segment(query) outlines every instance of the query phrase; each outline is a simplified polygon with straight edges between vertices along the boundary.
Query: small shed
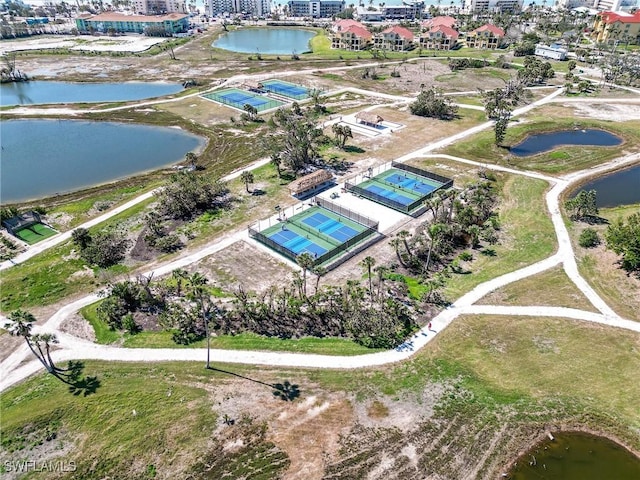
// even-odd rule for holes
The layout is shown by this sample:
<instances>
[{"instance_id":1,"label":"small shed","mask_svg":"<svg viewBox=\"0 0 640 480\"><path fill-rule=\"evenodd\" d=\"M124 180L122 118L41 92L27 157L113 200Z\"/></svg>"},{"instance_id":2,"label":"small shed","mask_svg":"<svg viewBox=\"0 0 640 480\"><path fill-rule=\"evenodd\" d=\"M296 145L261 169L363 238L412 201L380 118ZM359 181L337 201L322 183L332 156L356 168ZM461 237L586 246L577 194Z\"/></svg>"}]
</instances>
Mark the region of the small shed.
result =
<instances>
[{"instance_id":1,"label":"small shed","mask_svg":"<svg viewBox=\"0 0 640 480\"><path fill-rule=\"evenodd\" d=\"M263 90L263 86L261 82L257 81L248 80L243 83L243 87L251 91L260 92L264 91Z\"/></svg>"},{"instance_id":2,"label":"small shed","mask_svg":"<svg viewBox=\"0 0 640 480\"><path fill-rule=\"evenodd\" d=\"M366 124L367 125L376 126L385 120L380 116L370 112L360 112L355 115L356 120L360 123Z\"/></svg>"},{"instance_id":3,"label":"small shed","mask_svg":"<svg viewBox=\"0 0 640 480\"><path fill-rule=\"evenodd\" d=\"M298 197L306 197L308 194L313 193L319 190L333 182L334 177L328 170L320 169L291 182L288 187L291 195Z\"/></svg>"}]
</instances>

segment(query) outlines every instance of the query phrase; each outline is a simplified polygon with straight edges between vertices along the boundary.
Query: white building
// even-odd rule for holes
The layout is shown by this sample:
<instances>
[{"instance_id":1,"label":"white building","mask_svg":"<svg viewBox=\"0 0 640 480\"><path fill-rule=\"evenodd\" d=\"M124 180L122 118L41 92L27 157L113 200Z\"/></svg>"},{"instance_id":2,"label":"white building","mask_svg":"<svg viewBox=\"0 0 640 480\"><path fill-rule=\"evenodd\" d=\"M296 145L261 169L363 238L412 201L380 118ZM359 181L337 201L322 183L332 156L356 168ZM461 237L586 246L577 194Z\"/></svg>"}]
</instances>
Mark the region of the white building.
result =
<instances>
[{"instance_id":1,"label":"white building","mask_svg":"<svg viewBox=\"0 0 640 480\"><path fill-rule=\"evenodd\" d=\"M524 0L471 0L469 5L470 11L474 12L485 11L493 11L510 12L522 10Z\"/></svg>"},{"instance_id":2,"label":"white building","mask_svg":"<svg viewBox=\"0 0 640 480\"><path fill-rule=\"evenodd\" d=\"M557 60L565 60L567 56L568 52L566 49L559 45L555 44L549 46L542 44L537 44L535 48L535 55L540 56L546 58Z\"/></svg>"},{"instance_id":3,"label":"white building","mask_svg":"<svg viewBox=\"0 0 640 480\"><path fill-rule=\"evenodd\" d=\"M132 7L135 13L145 15L163 14L172 13L187 13L186 0L132 0Z\"/></svg>"},{"instance_id":4,"label":"white building","mask_svg":"<svg viewBox=\"0 0 640 480\"><path fill-rule=\"evenodd\" d=\"M270 0L209 0L209 16L216 16L224 14L249 14L253 16L261 17L269 15L271 6L270 4Z\"/></svg>"},{"instance_id":5,"label":"white building","mask_svg":"<svg viewBox=\"0 0 640 480\"><path fill-rule=\"evenodd\" d=\"M557 0L556 5L558 8L562 8L570 10L583 7L590 8L594 5L594 0Z\"/></svg>"},{"instance_id":6,"label":"white building","mask_svg":"<svg viewBox=\"0 0 640 480\"><path fill-rule=\"evenodd\" d=\"M343 0L292 0L288 2L289 15L295 17L329 18L333 17L344 10L346 6L346 2Z\"/></svg>"},{"instance_id":7,"label":"white building","mask_svg":"<svg viewBox=\"0 0 640 480\"><path fill-rule=\"evenodd\" d=\"M624 10L626 11L633 7L637 6L637 0L594 0L591 5L586 5L600 11L615 11Z\"/></svg>"}]
</instances>

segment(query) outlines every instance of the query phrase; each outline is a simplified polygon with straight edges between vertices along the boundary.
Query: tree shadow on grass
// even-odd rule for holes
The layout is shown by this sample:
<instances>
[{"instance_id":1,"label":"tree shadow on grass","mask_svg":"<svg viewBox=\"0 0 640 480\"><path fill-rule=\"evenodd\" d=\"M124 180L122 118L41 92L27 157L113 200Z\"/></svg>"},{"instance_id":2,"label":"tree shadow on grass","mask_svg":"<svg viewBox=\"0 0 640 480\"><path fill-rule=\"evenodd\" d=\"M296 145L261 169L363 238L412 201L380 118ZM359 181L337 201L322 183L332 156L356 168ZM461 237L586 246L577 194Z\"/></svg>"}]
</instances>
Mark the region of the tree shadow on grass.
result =
<instances>
[{"instance_id":1,"label":"tree shadow on grass","mask_svg":"<svg viewBox=\"0 0 640 480\"><path fill-rule=\"evenodd\" d=\"M349 145L348 145L343 148L343 151L350 153L364 153L367 151L357 146Z\"/></svg>"},{"instance_id":2,"label":"tree shadow on grass","mask_svg":"<svg viewBox=\"0 0 640 480\"><path fill-rule=\"evenodd\" d=\"M298 384L292 384L288 381L284 381L283 383L279 383L271 384L242 375L236 373L213 367L208 367L208 369L250 381L273 389L273 395L285 401L293 401L300 397L301 393Z\"/></svg>"},{"instance_id":3,"label":"tree shadow on grass","mask_svg":"<svg viewBox=\"0 0 640 480\"><path fill-rule=\"evenodd\" d=\"M75 396L87 396L96 393L97 389L101 386L101 383L97 376L81 376L84 369L84 363L80 361L69 361L66 369L57 369L57 374L54 375L68 385L68 391Z\"/></svg>"}]
</instances>

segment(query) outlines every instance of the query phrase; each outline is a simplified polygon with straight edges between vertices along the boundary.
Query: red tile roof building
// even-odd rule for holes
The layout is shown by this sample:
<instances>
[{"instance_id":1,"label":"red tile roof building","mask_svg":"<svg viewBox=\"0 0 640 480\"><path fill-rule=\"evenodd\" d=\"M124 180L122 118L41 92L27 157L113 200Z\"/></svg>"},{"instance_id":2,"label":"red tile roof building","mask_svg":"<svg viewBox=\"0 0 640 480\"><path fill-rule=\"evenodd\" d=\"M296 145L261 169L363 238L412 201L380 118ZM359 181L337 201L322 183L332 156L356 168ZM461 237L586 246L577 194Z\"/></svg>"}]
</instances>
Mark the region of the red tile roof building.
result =
<instances>
[{"instance_id":1,"label":"red tile roof building","mask_svg":"<svg viewBox=\"0 0 640 480\"><path fill-rule=\"evenodd\" d=\"M374 47L381 50L396 51L404 51L413 48L414 34L406 28L397 25L388 28L381 32L374 35L373 37Z\"/></svg>"},{"instance_id":2,"label":"red tile roof building","mask_svg":"<svg viewBox=\"0 0 640 480\"><path fill-rule=\"evenodd\" d=\"M640 10L632 14L618 13L609 11L605 11L598 14L595 18L591 38L598 43L609 43L613 41L640 44Z\"/></svg>"},{"instance_id":3,"label":"red tile roof building","mask_svg":"<svg viewBox=\"0 0 640 480\"><path fill-rule=\"evenodd\" d=\"M351 24L350 25L335 32L332 38L332 48L336 49L355 50L363 50L370 45L372 38L372 34L364 26Z\"/></svg>"},{"instance_id":4,"label":"red tile roof building","mask_svg":"<svg viewBox=\"0 0 640 480\"><path fill-rule=\"evenodd\" d=\"M444 25L438 25L433 27L428 31L421 34L419 41L421 48L424 48L438 50L449 50L455 46L460 33L454 29Z\"/></svg>"},{"instance_id":5,"label":"red tile roof building","mask_svg":"<svg viewBox=\"0 0 640 480\"><path fill-rule=\"evenodd\" d=\"M486 24L466 34L466 39L467 47L471 48L490 49L497 49L500 45L505 34L505 31L496 26L491 24Z\"/></svg>"}]
</instances>

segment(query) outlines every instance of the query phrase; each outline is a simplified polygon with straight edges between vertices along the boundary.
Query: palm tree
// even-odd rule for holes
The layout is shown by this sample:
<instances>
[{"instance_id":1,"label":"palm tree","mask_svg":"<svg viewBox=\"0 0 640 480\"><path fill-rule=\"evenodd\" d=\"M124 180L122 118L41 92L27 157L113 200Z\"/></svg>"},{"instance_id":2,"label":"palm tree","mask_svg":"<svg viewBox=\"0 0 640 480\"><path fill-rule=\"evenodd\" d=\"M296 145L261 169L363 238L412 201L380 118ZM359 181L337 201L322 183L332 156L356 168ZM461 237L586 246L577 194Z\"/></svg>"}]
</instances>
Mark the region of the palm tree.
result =
<instances>
[{"instance_id":1,"label":"palm tree","mask_svg":"<svg viewBox=\"0 0 640 480\"><path fill-rule=\"evenodd\" d=\"M302 282L303 293L305 297L307 293L306 284L306 279L307 271L313 268L315 262L315 258L308 252L303 252L297 256L296 260L298 265L302 268Z\"/></svg>"},{"instance_id":2,"label":"palm tree","mask_svg":"<svg viewBox=\"0 0 640 480\"><path fill-rule=\"evenodd\" d=\"M258 110L252 105L248 104L244 104L243 108L248 115L250 120L253 121L257 120Z\"/></svg>"},{"instance_id":3,"label":"palm tree","mask_svg":"<svg viewBox=\"0 0 640 480\"><path fill-rule=\"evenodd\" d=\"M274 152L271 156L270 163L276 168L278 177L281 177L281 168L282 160L279 153L278 152Z\"/></svg>"},{"instance_id":4,"label":"palm tree","mask_svg":"<svg viewBox=\"0 0 640 480\"><path fill-rule=\"evenodd\" d=\"M374 268L374 272L376 272L378 281L378 296L380 297L381 295L382 287L385 277L389 270L389 268L384 265L380 265Z\"/></svg>"},{"instance_id":5,"label":"palm tree","mask_svg":"<svg viewBox=\"0 0 640 480\"><path fill-rule=\"evenodd\" d=\"M430 243L426 262L424 268L425 272L428 271L432 255L433 249L437 241L439 236L444 232L444 225L437 223L429 226L426 232L429 235Z\"/></svg>"},{"instance_id":6,"label":"palm tree","mask_svg":"<svg viewBox=\"0 0 640 480\"><path fill-rule=\"evenodd\" d=\"M398 259L399 263L404 267L406 267L406 265L404 262L400 253L400 246L402 242L399 238L392 238L390 242L390 244L394 249Z\"/></svg>"},{"instance_id":7,"label":"palm tree","mask_svg":"<svg viewBox=\"0 0 640 480\"><path fill-rule=\"evenodd\" d=\"M57 338L52 334L32 334L32 329L33 325L36 321L35 317L29 312L20 309L10 313L9 320L4 327L11 335L16 336L23 337L27 345L32 352L49 373L59 378L57 369L54 364L50 356L50 344L57 343ZM45 350L43 353L42 346L43 342Z\"/></svg>"},{"instance_id":8,"label":"palm tree","mask_svg":"<svg viewBox=\"0 0 640 480\"><path fill-rule=\"evenodd\" d=\"M205 334L207 341L207 351L206 368L210 370L210 346L209 321L212 307L211 302L211 293L208 287L208 280L205 276L198 272L194 272L188 279L188 298L195 302L199 309L204 324Z\"/></svg>"},{"instance_id":9,"label":"palm tree","mask_svg":"<svg viewBox=\"0 0 640 480\"><path fill-rule=\"evenodd\" d=\"M241 179L245 184L245 186L247 193L250 193L249 186L249 184L253 182L254 180L254 176L252 172L248 171L243 171L240 177Z\"/></svg>"},{"instance_id":10,"label":"palm tree","mask_svg":"<svg viewBox=\"0 0 640 480\"><path fill-rule=\"evenodd\" d=\"M406 251L409 256L409 258L413 257L413 255L409 246L407 239L412 236L411 235L407 230L403 230L399 232L398 231L397 237L402 240L403 243Z\"/></svg>"},{"instance_id":11,"label":"palm tree","mask_svg":"<svg viewBox=\"0 0 640 480\"><path fill-rule=\"evenodd\" d=\"M325 267L320 266L316 266L312 268L312 273L316 275L315 293L316 292L317 293L319 288L319 284L321 277L325 275L328 271Z\"/></svg>"},{"instance_id":12,"label":"palm tree","mask_svg":"<svg viewBox=\"0 0 640 480\"><path fill-rule=\"evenodd\" d=\"M10 313L8 318L10 322L5 323L4 328L13 336L23 337L28 346L32 352L49 371L48 366L34 348L32 341L32 327L36 320L34 316L29 312L22 310L17 310Z\"/></svg>"},{"instance_id":13,"label":"palm tree","mask_svg":"<svg viewBox=\"0 0 640 480\"><path fill-rule=\"evenodd\" d=\"M188 271L179 268L172 271L172 277L176 282L176 296L180 297L181 296L183 280L188 279Z\"/></svg>"},{"instance_id":14,"label":"palm tree","mask_svg":"<svg viewBox=\"0 0 640 480\"><path fill-rule=\"evenodd\" d=\"M371 273L372 269L376 262L375 258L370 256L366 256L360 264L366 271L369 283L369 290L371 298L373 298L373 292L372 277Z\"/></svg>"}]
</instances>

